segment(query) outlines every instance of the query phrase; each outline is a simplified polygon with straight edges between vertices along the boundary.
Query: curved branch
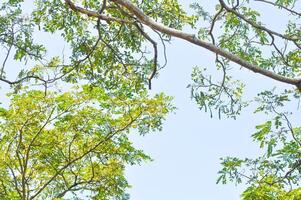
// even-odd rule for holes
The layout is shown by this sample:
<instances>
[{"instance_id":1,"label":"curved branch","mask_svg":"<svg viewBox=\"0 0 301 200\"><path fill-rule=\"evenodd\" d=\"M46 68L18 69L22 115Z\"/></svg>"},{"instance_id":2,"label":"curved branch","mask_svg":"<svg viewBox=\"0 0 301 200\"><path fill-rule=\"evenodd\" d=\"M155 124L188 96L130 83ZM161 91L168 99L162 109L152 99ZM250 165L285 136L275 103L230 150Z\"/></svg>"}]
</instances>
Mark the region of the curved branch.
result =
<instances>
[{"instance_id":1,"label":"curved branch","mask_svg":"<svg viewBox=\"0 0 301 200\"><path fill-rule=\"evenodd\" d=\"M226 9L228 12L232 13L255 28L262 30L270 34L272 34L284 39L295 42L296 41L300 39L301 38L293 38L283 34L279 33L268 28L259 24L254 22L238 12L234 9L233 9L226 5L226 4L223 0L219 0L220 3L222 7Z\"/></svg>"},{"instance_id":2,"label":"curved branch","mask_svg":"<svg viewBox=\"0 0 301 200\"><path fill-rule=\"evenodd\" d=\"M158 58L158 50L156 41L151 38L143 29L143 27L140 27L137 23L136 26L137 28L140 32L146 39L147 40L152 44L154 50L153 67L152 73L149 75L148 80L149 89L153 88L150 86L152 85L151 82L152 80L155 76L157 72Z\"/></svg>"},{"instance_id":3,"label":"curved branch","mask_svg":"<svg viewBox=\"0 0 301 200\"><path fill-rule=\"evenodd\" d=\"M11 81L0 77L0 81L4 82L10 85L13 85L18 84L26 80L30 79L34 79L39 80L45 83L46 82L48 82L40 77L33 75L29 75L27 76L22 78L15 81Z\"/></svg>"},{"instance_id":4,"label":"curved branch","mask_svg":"<svg viewBox=\"0 0 301 200\"><path fill-rule=\"evenodd\" d=\"M172 28L166 26L162 24L157 22L153 19L148 16L141 10L136 6L127 0L110 0L124 7L137 18L140 22L149 27L162 33L178 38L185 40L191 43L204 48L212 52L220 55L241 66L254 72L254 73L258 73L265 76L275 80L281 82L293 85L297 87L301 92L301 78L291 78L283 76L271 71L262 68L258 66L248 62L242 59L238 56L227 51L212 44L199 39L193 34L191 34ZM82 8L75 6L70 8L89 16L98 18L103 17L98 12L92 11ZM68 3L71 0L64 0Z\"/></svg>"},{"instance_id":5,"label":"curved branch","mask_svg":"<svg viewBox=\"0 0 301 200\"><path fill-rule=\"evenodd\" d=\"M114 21L122 23L130 23L132 22L122 19L105 15L98 12L91 11L80 7L75 5L71 0L65 0L65 2L73 11L82 13L88 16L89 17L95 17L105 21L110 22Z\"/></svg>"},{"instance_id":6,"label":"curved branch","mask_svg":"<svg viewBox=\"0 0 301 200\"><path fill-rule=\"evenodd\" d=\"M301 79L291 78L286 77L273 72L262 68L256 65L252 64L229 52L210 43L203 41L199 39L193 34L189 34L185 32L165 26L155 21L151 18L144 14L142 10L141 10L129 1L127 0L111 0L126 8L140 20L144 24L156 30L169 35L175 37L182 39L199 46L204 48L210 51L220 55L240 65L245 68L273 79L278 81L296 86L301 91Z\"/></svg>"}]
</instances>

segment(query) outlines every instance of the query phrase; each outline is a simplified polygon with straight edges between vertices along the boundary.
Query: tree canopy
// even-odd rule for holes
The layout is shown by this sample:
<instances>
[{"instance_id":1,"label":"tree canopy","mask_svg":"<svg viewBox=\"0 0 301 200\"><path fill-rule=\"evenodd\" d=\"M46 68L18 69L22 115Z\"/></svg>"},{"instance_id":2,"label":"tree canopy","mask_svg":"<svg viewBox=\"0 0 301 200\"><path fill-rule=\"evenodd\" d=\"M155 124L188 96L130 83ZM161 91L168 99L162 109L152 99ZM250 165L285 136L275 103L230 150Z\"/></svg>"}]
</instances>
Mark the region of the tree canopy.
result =
<instances>
[{"instance_id":1,"label":"tree canopy","mask_svg":"<svg viewBox=\"0 0 301 200\"><path fill-rule=\"evenodd\" d=\"M3 153L0 160L0 199L54 199L81 198L85 195L92 199L129 199L125 191L128 185L124 175L124 167L128 164L135 164L151 159L140 150L134 148L128 137L130 131L143 135L153 131L161 130L166 115L175 109L171 102L172 98L164 94L148 95L152 82L167 64L166 45L174 37L208 50L215 55L216 72L212 74L205 67L195 67L192 72L190 88L192 98L202 110L209 113L211 117L226 117L236 119L248 104L256 102L256 112L267 113L268 120L257 126L256 131L251 136L264 151L259 158L245 158L227 157L222 160L222 165L217 182L225 184L231 181L239 184L245 182L246 190L241 194L242 199L301 199L301 191L299 186L301 167L301 128L292 124L293 110L287 110L287 105L300 101L301 82L300 71L301 56L300 2L296 0L278 0L274 1L262 0L217 0L214 11L207 11L199 1L191 5L192 12L186 12L177 0L36 0L32 2L21 0L3 0L0 4L0 39L2 64L0 68L0 81L4 84L8 84L11 88L8 94L10 102L0 108L0 148ZM262 91L251 100L245 100L244 95L245 82L239 76L231 74L233 68L240 68L284 84L285 89L261 86ZM264 5L271 11L283 17L287 21L276 28L264 23L264 13L257 9L258 5ZM53 56L48 54L51 42L46 39L53 40L59 38L63 40L68 50ZM44 33L46 41L38 40Z\"/></svg>"}]
</instances>

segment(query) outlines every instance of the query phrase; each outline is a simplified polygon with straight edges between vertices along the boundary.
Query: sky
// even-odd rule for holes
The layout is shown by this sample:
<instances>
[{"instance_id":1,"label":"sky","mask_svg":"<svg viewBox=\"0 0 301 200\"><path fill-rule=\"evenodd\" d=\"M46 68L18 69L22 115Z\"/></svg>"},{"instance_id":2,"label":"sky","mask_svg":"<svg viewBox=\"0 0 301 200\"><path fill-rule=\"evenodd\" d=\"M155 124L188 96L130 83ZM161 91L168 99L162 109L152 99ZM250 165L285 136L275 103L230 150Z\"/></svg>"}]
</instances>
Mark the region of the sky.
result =
<instances>
[{"instance_id":1,"label":"sky","mask_svg":"<svg viewBox=\"0 0 301 200\"><path fill-rule=\"evenodd\" d=\"M191 81L192 68L196 66L203 66L209 68L214 68L214 54L179 39L173 39L171 43L167 48L168 65L160 73L159 78L153 81L153 93L162 91L169 95L174 96L174 102L178 110L169 116L164 124L162 132L150 134L143 137L132 136L135 146L145 150L154 160L153 162L145 163L140 166L128 167L127 176L132 187L129 191L132 200L199 200L229 200L238 200L242 191L245 187L243 185L237 186L233 184L221 185L216 185L217 173L221 168L220 157L235 156L242 158L249 157L253 158L260 153L258 145L252 141L251 135L255 132L255 126L266 121L268 116L253 114L254 107L249 107L245 109L237 120L223 118L218 121L218 117L210 118L209 114L199 110L197 106L190 97L190 90L186 87ZM235 70L241 67L232 64L234 70L233 77L243 80L246 85L245 97L250 98L260 92L262 88L271 89L276 86L282 88L286 86L246 70ZM274 28L280 28L279 23L284 20L278 16L270 16L265 7L258 5L258 10L265 10L267 14L263 15L264 21ZM210 10L217 1L202 0L198 2L206 8ZM188 6L194 0L181 0L182 5L189 11ZM294 104L289 109L296 109Z\"/></svg>"},{"instance_id":2,"label":"sky","mask_svg":"<svg viewBox=\"0 0 301 200\"><path fill-rule=\"evenodd\" d=\"M191 81L192 68L196 66L204 66L208 68L214 68L214 55L203 49L178 39L173 39L167 48L168 65L160 73L159 77L153 81L151 93L165 92L166 94L174 97L174 103L177 108L176 113L168 116L163 126L163 131L149 134L143 137L132 134L131 138L135 146L142 149L155 160L151 162L143 163L139 166L129 166L126 171L126 175L132 188L128 190L132 200L219 200L223 199L238 200L244 187L232 184L222 185L216 185L217 173L220 169L220 158L228 156L247 157L255 157L260 152L257 146L250 137L254 131L254 127L266 120L267 116L253 114L254 107L249 107L245 109L237 120L223 118L219 121L218 117L210 118L209 114L199 110L197 106L190 97L190 90L186 87ZM240 67L233 64L233 75L237 78L243 80L246 85L246 97L250 98L258 93L262 87L270 89L276 86L284 87L276 82L245 70L236 70ZM47 38L51 50L56 53L63 42L59 40ZM199 1L206 8L211 9L216 1L203 0ZM188 6L194 0L180 0L181 4L189 11ZM282 20L281 18L273 19L266 17L267 23L274 24ZM0 100L5 101L4 96L0 96ZM5 90L5 85L1 93ZM45 35L40 37L49 37Z\"/></svg>"},{"instance_id":3,"label":"sky","mask_svg":"<svg viewBox=\"0 0 301 200\"><path fill-rule=\"evenodd\" d=\"M208 199L212 200L227 199L238 199L241 189L230 184L226 186L216 185L217 172L220 168L220 158L227 156L254 156L258 150L250 137L255 125L265 121L251 114L252 110L245 111L237 120L210 118L209 114L199 110L197 106L190 98L190 90L186 87L190 82L190 76L193 66L208 65L208 67L214 67L214 56L206 51L180 40L175 40L168 47L168 66L162 71L158 80L153 80L153 86L154 92L164 91L165 93L174 97L174 102L177 108L176 114L169 115L163 127L163 131L159 133L155 133L141 137L133 136L134 144L138 147L144 149L154 160L154 162L142 164L142 166L129 167L127 171L128 180L133 187L129 191L133 200L137 200L141 199L146 200L170 200L181 200L185 199L190 200ZM265 81L263 77L257 77L252 74L250 82L257 81ZM249 75L248 71L242 72L245 76Z\"/></svg>"}]
</instances>

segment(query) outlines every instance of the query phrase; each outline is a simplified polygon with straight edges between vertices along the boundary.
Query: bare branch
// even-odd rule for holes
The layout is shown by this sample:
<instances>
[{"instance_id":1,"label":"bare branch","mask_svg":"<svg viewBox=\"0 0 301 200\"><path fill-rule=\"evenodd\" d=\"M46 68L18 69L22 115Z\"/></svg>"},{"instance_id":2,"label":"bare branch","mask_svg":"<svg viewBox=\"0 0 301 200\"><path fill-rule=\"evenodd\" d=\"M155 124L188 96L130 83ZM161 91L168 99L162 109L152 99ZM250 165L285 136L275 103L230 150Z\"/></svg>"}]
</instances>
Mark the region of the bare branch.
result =
<instances>
[{"instance_id":1,"label":"bare branch","mask_svg":"<svg viewBox=\"0 0 301 200\"><path fill-rule=\"evenodd\" d=\"M296 15L301 16L301 13L296 12L296 11L281 5L275 3L270 1L264 0L253 0L256 1L261 2L272 5L276 7L278 7L290 12L291 13Z\"/></svg>"},{"instance_id":2,"label":"bare branch","mask_svg":"<svg viewBox=\"0 0 301 200\"><path fill-rule=\"evenodd\" d=\"M137 28L147 41L148 40L153 46L154 51L153 66L153 70L149 77L148 78L149 89L151 89L151 82L155 75L156 75L158 62L158 50L156 41L151 38L143 29L143 26L140 27L138 24L135 24Z\"/></svg>"}]
</instances>

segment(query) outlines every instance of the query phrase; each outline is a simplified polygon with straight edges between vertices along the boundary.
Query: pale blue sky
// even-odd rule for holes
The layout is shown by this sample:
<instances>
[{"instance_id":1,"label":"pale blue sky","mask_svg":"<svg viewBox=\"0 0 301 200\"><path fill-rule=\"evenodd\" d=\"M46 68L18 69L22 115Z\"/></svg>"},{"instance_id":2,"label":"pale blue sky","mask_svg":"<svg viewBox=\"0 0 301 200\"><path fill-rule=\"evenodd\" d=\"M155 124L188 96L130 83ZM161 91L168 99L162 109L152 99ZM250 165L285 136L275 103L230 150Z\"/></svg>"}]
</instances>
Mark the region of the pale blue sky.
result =
<instances>
[{"instance_id":1,"label":"pale blue sky","mask_svg":"<svg viewBox=\"0 0 301 200\"><path fill-rule=\"evenodd\" d=\"M215 184L219 167L219 158L227 155L238 156L252 156L257 150L250 137L255 125L261 123L263 120L252 114L250 109L235 121L225 119L219 120L216 118L211 119L208 113L205 114L199 110L190 97L190 91L186 87L190 81L190 75L193 66L200 65L205 65L209 67L214 67L214 57L206 51L179 40L174 40L172 45L168 47L168 52L169 64L161 73L159 79L153 82L154 91L163 91L170 95L175 97L174 101L178 109L175 115L170 115L165 123L163 131L143 137L133 137L135 144L146 151L154 158L154 162L141 165L143 166L130 167L127 174L130 182L133 186L129 191L133 200L137 200L141 199L146 200L181 200L185 199L190 200L208 199L212 200L227 199L238 199L240 190L233 185L221 186ZM253 74L249 75L246 71L242 74L251 78L250 82L264 81L264 79Z\"/></svg>"}]
</instances>

